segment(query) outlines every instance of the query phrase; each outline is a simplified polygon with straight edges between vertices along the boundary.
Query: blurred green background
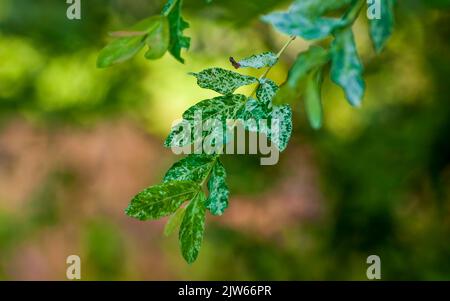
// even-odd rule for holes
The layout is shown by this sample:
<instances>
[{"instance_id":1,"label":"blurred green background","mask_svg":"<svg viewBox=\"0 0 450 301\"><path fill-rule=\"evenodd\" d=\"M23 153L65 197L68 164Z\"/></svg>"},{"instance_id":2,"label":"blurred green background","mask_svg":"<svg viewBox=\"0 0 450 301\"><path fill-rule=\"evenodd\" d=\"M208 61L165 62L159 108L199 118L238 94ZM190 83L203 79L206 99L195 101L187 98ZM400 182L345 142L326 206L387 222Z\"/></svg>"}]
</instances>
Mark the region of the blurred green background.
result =
<instances>
[{"instance_id":1,"label":"blurred green background","mask_svg":"<svg viewBox=\"0 0 450 301\"><path fill-rule=\"evenodd\" d=\"M187 72L214 66L229 67L228 56L240 57L267 50L277 51L287 38L258 21L261 14L286 6L290 1L268 0L217 0L207 6L203 0L185 0L185 18L192 24L187 34L193 38L191 50L184 54L187 64L181 65L168 55L157 61L146 61L141 54L131 61L105 70L95 69L96 54L108 41L107 32L121 29L160 11L163 1L133 0L82 0L82 21L67 20L65 0L0 0L0 279L66 279L66 257L74 253L82 258L82 280L223 280L281 280L366 279L366 258L372 254L381 256L382 279L450 279L450 1L398 1L396 30L385 51L379 56L375 55L367 34L367 21L364 13L355 26L357 42L366 69L367 91L362 108L356 110L347 104L340 89L327 80L324 89L325 122L323 130L313 131L308 127L300 99L293 100L295 135L277 166L260 166L258 156L229 156L225 158L231 192L230 208L219 218L208 216L205 238L198 261L189 267L181 258L176 235L166 239L162 233L165 221L139 222L125 216L123 211L132 196L143 188L158 183L166 170L177 158L161 145L173 122L188 106L215 94L197 87ZM309 43L297 39L269 75L281 84L297 53L307 48Z\"/></svg>"}]
</instances>

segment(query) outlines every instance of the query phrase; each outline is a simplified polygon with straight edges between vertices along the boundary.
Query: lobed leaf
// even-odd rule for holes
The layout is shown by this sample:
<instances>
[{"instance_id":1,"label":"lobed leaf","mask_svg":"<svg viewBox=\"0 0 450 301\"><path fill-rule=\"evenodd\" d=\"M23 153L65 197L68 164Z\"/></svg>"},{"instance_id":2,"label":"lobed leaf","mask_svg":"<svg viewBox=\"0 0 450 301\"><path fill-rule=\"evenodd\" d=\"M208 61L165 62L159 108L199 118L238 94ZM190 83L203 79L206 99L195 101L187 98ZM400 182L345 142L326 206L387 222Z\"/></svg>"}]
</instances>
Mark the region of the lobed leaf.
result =
<instances>
[{"instance_id":1,"label":"lobed leaf","mask_svg":"<svg viewBox=\"0 0 450 301\"><path fill-rule=\"evenodd\" d=\"M205 203L206 198L203 192L198 192L187 207L180 227L179 238L182 254L185 260L190 264L194 262L197 259L203 238L205 222L205 216L206 212Z\"/></svg>"},{"instance_id":2,"label":"lobed leaf","mask_svg":"<svg viewBox=\"0 0 450 301\"><path fill-rule=\"evenodd\" d=\"M359 106L364 95L365 85L363 77L363 67L357 52L352 30L351 28L347 28L347 29L340 31L335 34L335 38L331 45L331 55L332 59L331 78L333 81L344 89L346 97L350 104L354 106Z\"/></svg>"},{"instance_id":3,"label":"lobed leaf","mask_svg":"<svg viewBox=\"0 0 450 301\"><path fill-rule=\"evenodd\" d=\"M255 77L244 75L228 70L220 68L210 68L202 71L198 73L189 73L197 78L197 83L201 88L210 89L215 91L223 95L228 95L233 93L237 89L242 86L248 85L254 83L258 81Z\"/></svg>"},{"instance_id":4,"label":"lobed leaf","mask_svg":"<svg viewBox=\"0 0 450 301\"><path fill-rule=\"evenodd\" d=\"M189 23L184 20L181 15L181 11L183 0L169 0L164 7L162 11L162 14L167 16L170 26L170 36L169 51L176 59L182 63L184 63L184 60L181 56L181 49L189 49L190 45L190 38L183 35L183 31L189 27Z\"/></svg>"},{"instance_id":5,"label":"lobed leaf","mask_svg":"<svg viewBox=\"0 0 450 301\"><path fill-rule=\"evenodd\" d=\"M142 220L157 219L174 213L180 206L184 202L191 199L199 190L199 186L197 183L190 181L174 181L150 187L141 192L133 198L130 204L125 211L128 216Z\"/></svg>"}]
</instances>

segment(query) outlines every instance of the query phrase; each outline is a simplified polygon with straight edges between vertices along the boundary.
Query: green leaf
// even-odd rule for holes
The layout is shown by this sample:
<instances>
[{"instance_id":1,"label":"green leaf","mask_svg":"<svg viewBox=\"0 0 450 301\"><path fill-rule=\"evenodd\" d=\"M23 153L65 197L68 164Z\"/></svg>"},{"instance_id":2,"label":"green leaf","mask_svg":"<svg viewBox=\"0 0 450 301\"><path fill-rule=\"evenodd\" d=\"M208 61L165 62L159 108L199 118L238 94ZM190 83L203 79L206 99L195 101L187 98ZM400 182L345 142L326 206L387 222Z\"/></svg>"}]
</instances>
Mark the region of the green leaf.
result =
<instances>
[{"instance_id":1,"label":"green leaf","mask_svg":"<svg viewBox=\"0 0 450 301\"><path fill-rule=\"evenodd\" d=\"M126 37L117 39L113 41L100 51L97 61L97 67L101 68L105 68L113 65L119 63L123 62L130 59L134 56L144 47L145 43L145 37L141 36L137 36L133 37Z\"/></svg>"},{"instance_id":2,"label":"green leaf","mask_svg":"<svg viewBox=\"0 0 450 301\"><path fill-rule=\"evenodd\" d=\"M201 88L210 89L215 91L221 94L226 95L232 94L235 90L242 86L247 85L254 83L258 81L255 77L243 75L232 71L220 68L210 68L202 71L198 73L189 73L197 78L197 83Z\"/></svg>"},{"instance_id":3,"label":"green leaf","mask_svg":"<svg viewBox=\"0 0 450 301\"><path fill-rule=\"evenodd\" d=\"M290 70L288 76L287 84L292 88L296 87L301 79L305 78L308 73L312 70L325 64L330 60L330 56L328 51L319 46L315 46L313 45L306 51L299 54L296 60Z\"/></svg>"},{"instance_id":4,"label":"green leaf","mask_svg":"<svg viewBox=\"0 0 450 301\"><path fill-rule=\"evenodd\" d=\"M189 28L189 24L183 19L181 15L181 11L183 0L169 0L163 9L162 14L168 17L169 22L170 26L170 40L169 51L176 59L182 63L184 63L184 60L181 56L181 50L184 48L189 50L190 44L190 38L183 35L183 31L188 28Z\"/></svg>"},{"instance_id":5,"label":"green leaf","mask_svg":"<svg viewBox=\"0 0 450 301\"><path fill-rule=\"evenodd\" d=\"M279 87L276 83L269 79L265 78L264 78L260 80L259 81L259 85L256 92L256 96L259 101L267 108L270 109L272 106L272 100L273 98L276 94L279 89Z\"/></svg>"},{"instance_id":6,"label":"green leaf","mask_svg":"<svg viewBox=\"0 0 450 301\"><path fill-rule=\"evenodd\" d=\"M347 6L353 2L353 0L296 0L291 7L291 10L306 15L314 17L321 16L328 12L336 10L341 8Z\"/></svg>"},{"instance_id":7,"label":"green leaf","mask_svg":"<svg viewBox=\"0 0 450 301\"><path fill-rule=\"evenodd\" d=\"M239 112L245 104L247 97L239 94L235 94L233 95L221 96L210 99L204 100L189 108L183 115L183 121L173 127L164 144L167 147L182 147L194 143L194 128L196 122L205 122L208 120L218 120L223 122L227 119L235 119ZM180 128L185 126L189 126L192 134L191 139L187 139L183 133L180 133ZM203 131L200 138L203 138L211 133L211 131ZM196 117L200 117L200 120L196 120Z\"/></svg>"},{"instance_id":8,"label":"green leaf","mask_svg":"<svg viewBox=\"0 0 450 301\"><path fill-rule=\"evenodd\" d=\"M122 31L112 33L112 36L120 37L113 41L100 51L97 61L97 66L100 68L105 68L130 59L136 55L145 45L150 33L158 33L158 28L165 25L161 25L161 24L168 21L164 21L165 18L160 16L152 16L141 21L132 26L132 27Z\"/></svg>"},{"instance_id":9,"label":"green leaf","mask_svg":"<svg viewBox=\"0 0 450 301\"><path fill-rule=\"evenodd\" d=\"M250 98L243 109L239 114L239 118L244 120L246 129L251 132L257 132L266 135L277 147L280 151L284 151L290 139L292 131L292 112L289 105L274 106L268 111L260 102L254 99ZM250 120L254 120L257 123L247 122ZM260 123L261 120L265 122Z\"/></svg>"},{"instance_id":10,"label":"green leaf","mask_svg":"<svg viewBox=\"0 0 450 301\"><path fill-rule=\"evenodd\" d=\"M217 160L211 172L211 176L208 182L208 188L210 193L206 202L206 206L213 215L223 215L224 211L228 206L229 191L228 187L226 183L226 172L224 167L221 162Z\"/></svg>"},{"instance_id":11,"label":"green leaf","mask_svg":"<svg viewBox=\"0 0 450 301\"><path fill-rule=\"evenodd\" d=\"M286 148L290 139L292 132L292 111L289 105L285 104L280 106L274 106L271 115L271 127L270 134L268 138L275 144L280 151L284 151ZM278 126L274 127L273 123L273 119L277 120Z\"/></svg>"},{"instance_id":12,"label":"green leaf","mask_svg":"<svg viewBox=\"0 0 450 301\"><path fill-rule=\"evenodd\" d=\"M188 206L180 227L179 238L181 249L182 254L185 260L190 264L194 262L197 259L203 238L205 222L205 213L206 215L205 200L206 198L203 192L199 192L192 200Z\"/></svg>"},{"instance_id":13,"label":"green leaf","mask_svg":"<svg viewBox=\"0 0 450 301\"><path fill-rule=\"evenodd\" d=\"M166 52L169 46L169 41L170 37L169 30L169 24L167 18L163 16L159 16L160 20L152 30L148 34L145 41L149 48L145 54L146 59L157 59L163 56Z\"/></svg>"},{"instance_id":14,"label":"green leaf","mask_svg":"<svg viewBox=\"0 0 450 301\"><path fill-rule=\"evenodd\" d=\"M387 41L393 32L395 20L394 15L394 8L395 0L381 0L380 4L381 8L381 19L373 19L369 20L370 24L370 32L371 38L373 42L375 50L379 53L382 51Z\"/></svg>"},{"instance_id":15,"label":"green leaf","mask_svg":"<svg viewBox=\"0 0 450 301\"><path fill-rule=\"evenodd\" d=\"M364 95L365 85L363 77L363 66L358 55L351 27L335 34L335 38L331 45L331 55L332 59L331 78L333 81L344 89L347 100L354 106L359 106Z\"/></svg>"},{"instance_id":16,"label":"green leaf","mask_svg":"<svg viewBox=\"0 0 450 301\"><path fill-rule=\"evenodd\" d=\"M197 183L190 181L173 181L166 183L150 187L146 189L134 197L125 211L128 216L142 220L157 219L174 213L182 203L192 198L199 190L199 186Z\"/></svg>"},{"instance_id":17,"label":"green leaf","mask_svg":"<svg viewBox=\"0 0 450 301\"><path fill-rule=\"evenodd\" d=\"M186 209L183 207L179 207L173 215L171 215L165 226L164 231L164 235L167 237L171 235L175 230L175 229L179 227L183 219L185 212Z\"/></svg>"},{"instance_id":18,"label":"green leaf","mask_svg":"<svg viewBox=\"0 0 450 301\"><path fill-rule=\"evenodd\" d=\"M237 62L231 57L230 60L236 69L249 67L258 69L266 67L270 67L276 64L278 60L278 58L276 54L272 52L266 52L259 54L250 56L250 57L245 58Z\"/></svg>"},{"instance_id":19,"label":"green leaf","mask_svg":"<svg viewBox=\"0 0 450 301\"><path fill-rule=\"evenodd\" d=\"M347 21L339 18L323 17L312 18L296 11L291 11L289 12L276 12L262 17L262 21L269 23L281 32L291 36L299 36L307 40L322 39L330 35L333 31L346 25Z\"/></svg>"},{"instance_id":20,"label":"green leaf","mask_svg":"<svg viewBox=\"0 0 450 301\"><path fill-rule=\"evenodd\" d=\"M184 180L195 181L193 182L201 183L207 176L216 160L216 156L212 155L202 154L191 154L176 163L169 169L164 178L164 182L169 182L175 180L181 181Z\"/></svg>"},{"instance_id":21,"label":"green leaf","mask_svg":"<svg viewBox=\"0 0 450 301\"><path fill-rule=\"evenodd\" d=\"M322 81L323 83L322 69L317 69L309 74L306 84L305 95L305 108L310 125L315 129L319 129L322 125L322 119L323 111L322 113L321 93Z\"/></svg>"}]
</instances>

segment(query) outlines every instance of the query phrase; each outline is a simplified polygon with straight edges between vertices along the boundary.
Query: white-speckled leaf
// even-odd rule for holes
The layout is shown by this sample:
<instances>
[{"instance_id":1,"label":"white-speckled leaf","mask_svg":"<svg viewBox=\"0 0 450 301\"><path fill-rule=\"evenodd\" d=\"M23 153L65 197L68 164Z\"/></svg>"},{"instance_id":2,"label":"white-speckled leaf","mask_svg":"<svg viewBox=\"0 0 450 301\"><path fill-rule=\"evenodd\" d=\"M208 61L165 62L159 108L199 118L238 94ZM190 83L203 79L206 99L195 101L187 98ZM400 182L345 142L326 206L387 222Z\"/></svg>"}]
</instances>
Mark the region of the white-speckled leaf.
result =
<instances>
[{"instance_id":1,"label":"white-speckled leaf","mask_svg":"<svg viewBox=\"0 0 450 301\"><path fill-rule=\"evenodd\" d=\"M182 180L187 180L196 182L201 183L208 175L208 173L211 169L216 160L216 156L212 155L202 154L190 154L190 155L182 159L174 164L167 172L164 178L164 182L167 182L175 180L181 181Z\"/></svg>"},{"instance_id":2,"label":"white-speckled leaf","mask_svg":"<svg viewBox=\"0 0 450 301\"><path fill-rule=\"evenodd\" d=\"M228 206L229 189L226 183L226 171L224 167L221 162L217 160L211 172L211 176L208 182L209 195L206 202L206 206L213 215L223 215L224 211Z\"/></svg>"},{"instance_id":3,"label":"white-speckled leaf","mask_svg":"<svg viewBox=\"0 0 450 301\"><path fill-rule=\"evenodd\" d=\"M237 68L245 68L247 67L254 68L258 69L266 67L270 67L276 64L278 60L278 58L276 54L272 52L264 52L264 53L253 55L249 57L243 59L234 64L233 65Z\"/></svg>"},{"instance_id":4,"label":"white-speckled leaf","mask_svg":"<svg viewBox=\"0 0 450 301\"><path fill-rule=\"evenodd\" d=\"M175 212L180 206L184 202L191 199L199 190L199 186L197 183L190 181L174 181L150 187L144 190L134 197L125 211L127 215L141 220L158 219L164 216L167 216Z\"/></svg>"},{"instance_id":5,"label":"white-speckled leaf","mask_svg":"<svg viewBox=\"0 0 450 301\"><path fill-rule=\"evenodd\" d=\"M198 73L189 73L197 78L197 83L201 88L210 89L224 95L228 95L232 94L235 90L242 86L248 85L254 83L258 81L255 77L244 75L228 70L220 68L210 68L202 71Z\"/></svg>"},{"instance_id":6,"label":"white-speckled leaf","mask_svg":"<svg viewBox=\"0 0 450 301\"><path fill-rule=\"evenodd\" d=\"M206 208L205 205L206 198L203 192L199 192L192 200L187 207L180 227L179 236L181 251L184 258L189 264L193 263L197 259L201 246L204 232Z\"/></svg>"}]
</instances>

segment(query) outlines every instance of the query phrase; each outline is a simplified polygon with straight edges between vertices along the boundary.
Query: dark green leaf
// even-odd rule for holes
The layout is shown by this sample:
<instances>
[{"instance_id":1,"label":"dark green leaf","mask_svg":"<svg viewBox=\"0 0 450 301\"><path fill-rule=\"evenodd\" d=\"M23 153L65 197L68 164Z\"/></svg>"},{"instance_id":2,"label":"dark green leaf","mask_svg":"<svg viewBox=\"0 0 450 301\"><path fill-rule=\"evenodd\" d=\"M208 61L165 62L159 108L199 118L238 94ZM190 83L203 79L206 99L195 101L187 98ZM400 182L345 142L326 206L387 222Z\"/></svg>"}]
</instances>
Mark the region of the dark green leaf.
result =
<instances>
[{"instance_id":1,"label":"dark green leaf","mask_svg":"<svg viewBox=\"0 0 450 301\"><path fill-rule=\"evenodd\" d=\"M169 170L166 174L164 178L164 182L167 182L175 180L181 181L182 180L187 180L196 182L201 183L207 176L216 160L216 156L204 154L191 154L174 164Z\"/></svg>"},{"instance_id":2,"label":"dark green leaf","mask_svg":"<svg viewBox=\"0 0 450 301\"><path fill-rule=\"evenodd\" d=\"M150 187L146 189L134 197L125 212L130 216L142 220L157 219L174 213L182 203L192 198L199 190L199 186L197 183L190 181L174 181Z\"/></svg>"},{"instance_id":3,"label":"dark green leaf","mask_svg":"<svg viewBox=\"0 0 450 301\"><path fill-rule=\"evenodd\" d=\"M180 229L179 234L179 238L181 249L182 254L185 260L190 264L194 262L197 259L203 238L205 222L205 213L206 215L205 200L206 198L203 192L199 192L192 200L186 209Z\"/></svg>"},{"instance_id":4,"label":"dark green leaf","mask_svg":"<svg viewBox=\"0 0 450 301\"><path fill-rule=\"evenodd\" d=\"M359 106L362 100L364 94L365 86L363 78L363 67L357 52L352 30L349 28L342 31L337 32L334 40L331 46L331 55L332 59L331 78L333 81L344 89L347 100L354 106Z\"/></svg>"},{"instance_id":5,"label":"dark green leaf","mask_svg":"<svg viewBox=\"0 0 450 301\"><path fill-rule=\"evenodd\" d=\"M183 219L185 212L186 209L183 207L179 207L173 215L171 215L165 226L164 230L164 234L166 237L171 235L175 230L175 229L179 227Z\"/></svg>"},{"instance_id":6,"label":"dark green leaf","mask_svg":"<svg viewBox=\"0 0 450 301\"><path fill-rule=\"evenodd\" d=\"M181 50L184 48L189 50L190 44L190 38L183 35L183 31L188 28L189 28L189 24L183 19L181 15L181 11L183 0L170 0L163 9L163 15L166 15L168 18L170 26L170 39L169 52L180 62L184 63L184 60L181 56Z\"/></svg>"},{"instance_id":7,"label":"dark green leaf","mask_svg":"<svg viewBox=\"0 0 450 301\"><path fill-rule=\"evenodd\" d=\"M323 80L322 71L321 69L317 69L309 74L306 84L305 93L305 107L308 119L313 129L319 129L322 125L322 114L321 89Z\"/></svg>"},{"instance_id":8,"label":"dark green leaf","mask_svg":"<svg viewBox=\"0 0 450 301\"><path fill-rule=\"evenodd\" d=\"M206 206L213 215L222 215L224 211L228 206L229 189L226 183L226 172L224 167L221 162L217 160L211 172L211 176L208 182L208 188L210 193L206 202Z\"/></svg>"},{"instance_id":9,"label":"dark green leaf","mask_svg":"<svg viewBox=\"0 0 450 301\"><path fill-rule=\"evenodd\" d=\"M258 81L255 77L243 75L232 71L220 68L210 68L202 71L198 73L189 73L197 78L197 83L201 88L210 89L215 91L221 94L226 95L232 94L235 90L242 86L247 85L254 83Z\"/></svg>"},{"instance_id":10,"label":"dark green leaf","mask_svg":"<svg viewBox=\"0 0 450 301\"><path fill-rule=\"evenodd\" d=\"M394 8L395 0L381 0L380 4L381 8L381 19L370 19L370 32L373 43L376 51L379 53L381 52L392 33L394 28Z\"/></svg>"}]
</instances>

